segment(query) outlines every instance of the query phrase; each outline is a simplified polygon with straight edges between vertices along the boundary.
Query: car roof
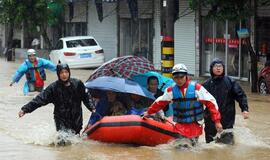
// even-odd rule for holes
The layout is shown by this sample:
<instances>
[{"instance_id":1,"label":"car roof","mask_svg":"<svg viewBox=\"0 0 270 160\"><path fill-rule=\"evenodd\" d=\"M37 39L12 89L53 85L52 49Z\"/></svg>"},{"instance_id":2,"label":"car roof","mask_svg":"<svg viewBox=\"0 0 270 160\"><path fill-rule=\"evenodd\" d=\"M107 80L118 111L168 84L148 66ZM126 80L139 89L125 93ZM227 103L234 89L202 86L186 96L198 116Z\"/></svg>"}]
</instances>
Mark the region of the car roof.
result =
<instances>
[{"instance_id":1,"label":"car roof","mask_svg":"<svg viewBox=\"0 0 270 160\"><path fill-rule=\"evenodd\" d=\"M72 36L68 37L63 37L59 39L66 41L71 40L84 39L94 39L94 37L90 36Z\"/></svg>"}]
</instances>

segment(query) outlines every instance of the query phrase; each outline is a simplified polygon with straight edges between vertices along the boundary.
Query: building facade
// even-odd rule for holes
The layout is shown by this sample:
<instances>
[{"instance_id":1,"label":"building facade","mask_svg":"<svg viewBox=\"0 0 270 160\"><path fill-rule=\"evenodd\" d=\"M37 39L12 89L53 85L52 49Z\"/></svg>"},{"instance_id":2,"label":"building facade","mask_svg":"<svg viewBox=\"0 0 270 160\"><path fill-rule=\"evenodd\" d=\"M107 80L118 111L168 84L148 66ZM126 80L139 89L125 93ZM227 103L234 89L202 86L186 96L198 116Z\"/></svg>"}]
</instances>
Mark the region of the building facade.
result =
<instances>
[{"instance_id":1,"label":"building facade","mask_svg":"<svg viewBox=\"0 0 270 160\"><path fill-rule=\"evenodd\" d=\"M189 5L188 0L181 0L179 3L179 19L176 20L174 26L174 63L183 63L187 65L190 73L196 77L203 76L209 76L209 66L212 59L217 57L223 59L226 65L226 74L237 79L248 80L250 75L249 69L250 67L248 51L244 41L238 38L237 31L242 28L246 28L250 29L252 44L255 50L259 55L260 62L264 63L270 55L270 7L256 7L255 16L246 21L232 22L234 21L216 21L205 18L208 12L208 8L202 8L195 12L189 9ZM137 18L130 13L135 11L130 8L126 0L103 0L102 9L103 11L102 22L99 18L95 0L86 1L82 0L74 0L72 5L67 5L65 9L64 18L65 22L62 30L65 36L69 36L90 35L96 38L99 43L104 49L105 59L107 61L115 57L127 55L137 55L145 57L152 61L157 69L161 69L161 41L162 39L160 26L161 10L162 0L137 0ZM23 47L23 35L17 31L14 35L15 39L20 39ZM52 42L56 41L57 30L50 30Z\"/></svg>"}]
</instances>

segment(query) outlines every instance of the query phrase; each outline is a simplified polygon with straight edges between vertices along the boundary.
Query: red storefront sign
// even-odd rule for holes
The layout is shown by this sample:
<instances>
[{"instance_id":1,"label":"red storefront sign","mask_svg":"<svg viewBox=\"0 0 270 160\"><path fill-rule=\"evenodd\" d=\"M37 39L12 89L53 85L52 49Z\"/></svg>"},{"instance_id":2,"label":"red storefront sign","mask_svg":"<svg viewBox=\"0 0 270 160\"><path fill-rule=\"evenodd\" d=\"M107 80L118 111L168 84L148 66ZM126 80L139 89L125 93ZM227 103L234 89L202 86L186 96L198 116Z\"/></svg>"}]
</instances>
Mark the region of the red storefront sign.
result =
<instances>
[{"instance_id":1,"label":"red storefront sign","mask_svg":"<svg viewBox=\"0 0 270 160\"><path fill-rule=\"evenodd\" d=\"M225 38L211 38L207 37L206 39L205 37L205 43L214 43L221 44L225 44L226 42ZM231 46L239 45L239 39L228 39L228 45Z\"/></svg>"}]
</instances>

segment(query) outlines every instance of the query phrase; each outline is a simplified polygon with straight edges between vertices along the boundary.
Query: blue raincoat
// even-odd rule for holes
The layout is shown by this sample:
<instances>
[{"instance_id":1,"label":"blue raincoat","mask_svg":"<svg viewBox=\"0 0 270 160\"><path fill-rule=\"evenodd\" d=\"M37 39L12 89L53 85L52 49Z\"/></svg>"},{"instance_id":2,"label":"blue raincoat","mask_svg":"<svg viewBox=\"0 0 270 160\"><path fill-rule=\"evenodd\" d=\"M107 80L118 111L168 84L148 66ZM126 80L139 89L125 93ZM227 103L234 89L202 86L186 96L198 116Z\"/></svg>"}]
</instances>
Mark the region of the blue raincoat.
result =
<instances>
[{"instance_id":1,"label":"blue raincoat","mask_svg":"<svg viewBox=\"0 0 270 160\"><path fill-rule=\"evenodd\" d=\"M37 66L34 67L32 63L27 59L20 65L12 79L13 84L14 82L18 83L21 78L25 73L26 75L26 80L27 80L24 85L23 90L24 95L28 94L29 90L29 83L31 82L35 82L35 78L34 73L37 69L40 74L41 79L44 80L46 79L45 69L48 69L52 71L56 71L56 67L51 61L41 58L37 58Z\"/></svg>"},{"instance_id":2,"label":"blue raincoat","mask_svg":"<svg viewBox=\"0 0 270 160\"><path fill-rule=\"evenodd\" d=\"M170 78L162 76L160 73L152 71L148 71L150 72L147 72L143 74L139 74L132 77L130 78L134 81L138 83L142 86L146 88L147 88L147 81L148 77L153 76L157 77L159 82L159 84L158 88L164 92L164 90L168 87L173 85L174 83L174 81Z\"/></svg>"},{"instance_id":3,"label":"blue raincoat","mask_svg":"<svg viewBox=\"0 0 270 160\"><path fill-rule=\"evenodd\" d=\"M152 71L148 71L150 72L147 72L143 74L139 74L132 77L130 78L134 81L138 83L142 86L146 88L147 88L147 81L148 77L154 76L158 78L159 85L158 88L164 92L164 91L167 87L172 86L175 84L173 80L170 78L162 76L160 73ZM172 116L173 114L173 110L171 105L169 105L168 111L166 111L165 115L168 116Z\"/></svg>"},{"instance_id":4,"label":"blue raincoat","mask_svg":"<svg viewBox=\"0 0 270 160\"><path fill-rule=\"evenodd\" d=\"M102 97L99 101L96 106L95 105L96 110L94 113L93 111L88 122L88 124L94 125L92 124L94 124L105 116L106 116L108 109L107 110L108 102L106 95L105 97Z\"/></svg>"}]
</instances>

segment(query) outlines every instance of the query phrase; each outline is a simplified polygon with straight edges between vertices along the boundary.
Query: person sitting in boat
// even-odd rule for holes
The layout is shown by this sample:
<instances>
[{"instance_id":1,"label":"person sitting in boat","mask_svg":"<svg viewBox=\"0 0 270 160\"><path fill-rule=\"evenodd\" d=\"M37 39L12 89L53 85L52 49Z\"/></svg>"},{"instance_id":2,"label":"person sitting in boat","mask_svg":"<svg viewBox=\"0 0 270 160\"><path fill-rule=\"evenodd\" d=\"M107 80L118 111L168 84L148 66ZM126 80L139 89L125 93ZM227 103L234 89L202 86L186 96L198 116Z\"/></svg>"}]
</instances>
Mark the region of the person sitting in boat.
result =
<instances>
[{"instance_id":1,"label":"person sitting in boat","mask_svg":"<svg viewBox=\"0 0 270 160\"><path fill-rule=\"evenodd\" d=\"M130 94L129 108L128 114L133 115L141 115L146 111L148 107L153 101L149 99L147 99L141 96L134 94ZM156 113L151 115L151 119L152 118L158 121L164 121L165 117L164 113L161 109L160 111Z\"/></svg>"},{"instance_id":2,"label":"person sitting in boat","mask_svg":"<svg viewBox=\"0 0 270 160\"><path fill-rule=\"evenodd\" d=\"M202 121L204 117L203 112L204 110L203 105L205 105L209 111L212 120L215 124L216 130L221 133L223 129L220 121L221 117L219 112L217 103L215 99L204 87L188 78L188 72L187 67L183 64L176 64L172 70L173 79L176 85L167 88L162 96L158 97L154 102L144 114L143 117L157 112L162 109L167 105L172 102L173 104L173 120L176 124L175 125L175 132L179 133L180 137L176 142L184 140L190 143L182 145L181 143L177 146L182 147L188 147L195 146L198 140L198 138L202 133L203 128Z\"/></svg>"},{"instance_id":3,"label":"person sitting in boat","mask_svg":"<svg viewBox=\"0 0 270 160\"><path fill-rule=\"evenodd\" d=\"M108 105L107 107L108 109L107 116L114 116L123 115L127 113L126 107L124 106L123 101L122 103L120 99L119 101L118 94L115 92L111 91L107 91L106 93L108 101Z\"/></svg>"},{"instance_id":4,"label":"person sitting in boat","mask_svg":"<svg viewBox=\"0 0 270 160\"><path fill-rule=\"evenodd\" d=\"M151 76L147 78L147 89L152 93L155 98L157 98L162 95L163 95L164 92L158 88L159 84L158 78L155 76ZM169 107L169 105L167 105L164 109L159 111L157 116L160 117L164 117L166 112L168 111Z\"/></svg>"},{"instance_id":5,"label":"person sitting in boat","mask_svg":"<svg viewBox=\"0 0 270 160\"><path fill-rule=\"evenodd\" d=\"M147 78L147 89L152 93L155 98L157 98L162 95L163 95L163 91L162 91L158 88L159 84L158 78L155 76L151 76Z\"/></svg>"},{"instance_id":6,"label":"person sitting in boat","mask_svg":"<svg viewBox=\"0 0 270 160\"><path fill-rule=\"evenodd\" d=\"M126 100L128 104L128 108L129 108L128 114L136 115L140 115L144 113L144 112L150 104L150 102L146 99L139 95L133 94L129 94L128 98L127 99L129 100Z\"/></svg>"},{"instance_id":7,"label":"person sitting in boat","mask_svg":"<svg viewBox=\"0 0 270 160\"><path fill-rule=\"evenodd\" d=\"M94 124L105 116L111 116L122 115L126 114L127 110L123 102L120 101L116 92L110 91L106 91L105 94L107 96L103 96L91 95L94 96L97 100L98 98L95 108L96 108L96 112L92 113L88 122L87 128Z\"/></svg>"},{"instance_id":8,"label":"person sitting in boat","mask_svg":"<svg viewBox=\"0 0 270 160\"><path fill-rule=\"evenodd\" d=\"M87 90L87 92L89 96L89 100L91 104L91 105L95 107L98 103L101 98L101 95L103 95L106 93L104 91L96 89L90 89L92 90Z\"/></svg>"},{"instance_id":9,"label":"person sitting in boat","mask_svg":"<svg viewBox=\"0 0 270 160\"><path fill-rule=\"evenodd\" d=\"M17 84L21 78L25 73L26 77L26 81L27 80L24 85L23 90L24 95L26 95L30 92L32 92L36 91L40 92L43 90L44 84L45 79L46 81L46 76L45 69L51 70L52 71L56 71L56 65L54 65L51 61L41 58L36 57L36 50L32 49L28 49L30 50L27 50L27 54L28 58L20 65L12 79L10 86L14 86L12 85L16 82Z\"/></svg>"}]
</instances>

